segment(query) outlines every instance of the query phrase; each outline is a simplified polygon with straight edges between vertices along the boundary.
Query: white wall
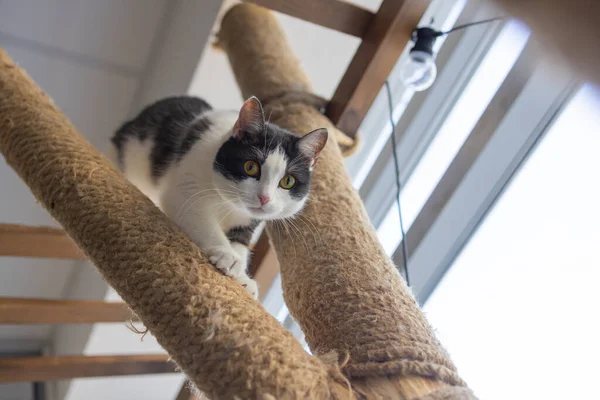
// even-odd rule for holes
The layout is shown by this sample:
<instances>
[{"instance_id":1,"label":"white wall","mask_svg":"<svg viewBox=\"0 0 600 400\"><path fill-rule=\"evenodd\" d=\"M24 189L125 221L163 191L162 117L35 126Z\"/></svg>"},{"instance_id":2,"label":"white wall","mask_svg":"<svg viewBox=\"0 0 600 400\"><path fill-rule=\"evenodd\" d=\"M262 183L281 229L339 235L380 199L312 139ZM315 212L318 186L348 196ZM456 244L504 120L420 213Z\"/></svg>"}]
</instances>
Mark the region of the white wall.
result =
<instances>
[{"instance_id":1,"label":"white wall","mask_svg":"<svg viewBox=\"0 0 600 400\"><path fill-rule=\"evenodd\" d=\"M107 141L110 134L126 115L138 84L138 79L149 55L154 33L165 7L165 0L96 1L92 0L44 1L23 0L0 2L0 46L52 97L59 108L64 111L78 129L95 145L101 145ZM0 296L55 298L64 295L71 275L77 266L71 261L16 258L0 258ZM27 187L5 163L0 163L0 222L52 226L58 225L35 200ZM0 326L0 349L7 347L14 351L34 347L40 349L48 341L51 328L44 326Z\"/></svg>"},{"instance_id":2,"label":"white wall","mask_svg":"<svg viewBox=\"0 0 600 400\"><path fill-rule=\"evenodd\" d=\"M49 1L22 0L18 1L0 1L0 44L54 100L86 138L100 149L105 149L110 136L132 109L157 97L186 91L219 6L219 0L101 0L55 0ZM163 351L158 344L147 337L141 345L138 336L126 329L123 323L105 326L75 325L56 326L0 326L0 351L20 352L48 348L56 354L88 354L141 353ZM0 296L82 299L102 300L107 295L107 285L88 262L15 258L1 258L0 263ZM174 375L75 380L69 399L106 398L116 399L137 397L162 399L172 397L179 388L182 375ZM58 226L38 204L27 187L5 163L0 163L0 222ZM49 385L51 398L62 398L69 389L68 381ZM0 399L12 398L16 386L0 385Z\"/></svg>"}]
</instances>

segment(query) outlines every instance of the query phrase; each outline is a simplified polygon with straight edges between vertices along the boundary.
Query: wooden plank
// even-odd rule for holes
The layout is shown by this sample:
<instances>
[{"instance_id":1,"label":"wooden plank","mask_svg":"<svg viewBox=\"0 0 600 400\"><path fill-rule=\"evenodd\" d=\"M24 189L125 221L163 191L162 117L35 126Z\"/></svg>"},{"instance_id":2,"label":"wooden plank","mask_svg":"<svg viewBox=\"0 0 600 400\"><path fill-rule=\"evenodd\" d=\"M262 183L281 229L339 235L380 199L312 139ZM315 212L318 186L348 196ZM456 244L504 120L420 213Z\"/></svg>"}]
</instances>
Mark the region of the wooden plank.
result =
<instances>
[{"instance_id":1,"label":"wooden plank","mask_svg":"<svg viewBox=\"0 0 600 400\"><path fill-rule=\"evenodd\" d=\"M266 8L328 28L354 36L361 38L365 35L371 21L374 16L372 12L347 2L335 0L245 0Z\"/></svg>"},{"instance_id":2,"label":"wooden plank","mask_svg":"<svg viewBox=\"0 0 600 400\"><path fill-rule=\"evenodd\" d=\"M84 254L68 236L65 232L59 229L47 227L38 227L9 224L0 224L0 256L4 256L44 258L69 259L81 260L86 259Z\"/></svg>"},{"instance_id":3,"label":"wooden plank","mask_svg":"<svg viewBox=\"0 0 600 400\"><path fill-rule=\"evenodd\" d=\"M270 250L270 246L268 237L265 231L263 231L259 239L253 247L252 250L252 258L250 264L248 268L248 272L251 277L255 277L257 272L260 266L267 255L268 251Z\"/></svg>"},{"instance_id":4,"label":"wooden plank","mask_svg":"<svg viewBox=\"0 0 600 400\"><path fill-rule=\"evenodd\" d=\"M450 199L495 132L514 102L521 93L534 71L536 55L534 45L530 42L525 47L518 59L475 126L467 138L419 213L406 235L408 255L413 254L420 244L431 227L435 222ZM400 243L392 258L400 268L405 269L402 254L402 243Z\"/></svg>"},{"instance_id":5,"label":"wooden plank","mask_svg":"<svg viewBox=\"0 0 600 400\"><path fill-rule=\"evenodd\" d=\"M265 231L263 231L259 239L253 248L253 253L250 264L248 268L249 275L253 277L256 280L259 287L259 300L262 301L279 272L279 267L276 255L274 251L270 246L268 237Z\"/></svg>"},{"instance_id":6,"label":"wooden plank","mask_svg":"<svg viewBox=\"0 0 600 400\"><path fill-rule=\"evenodd\" d=\"M127 355L105 356L59 356L37 357L7 358L0 358L0 383L27 382L35 382L90 377L171 373L176 372L174 363L168 361L168 355Z\"/></svg>"},{"instance_id":7,"label":"wooden plank","mask_svg":"<svg viewBox=\"0 0 600 400\"><path fill-rule=\"evenodd\" d=\"M259 300L262 301L265 297L267 293L273 282L279 273L279 266L276 253L270 246L267 252L262 260L262 264L260 268L256 273L254 277L258 285L259 289Z\"/></svg>"},{"instance_id":8,"label":"wooden plank","mask_svg":"<svg viewBox=\"0 0 600 400\"><path fill-rule=\"evenodd\" d=\"M413 31L417 26L429 4L427 0L383 0L381 7L373 19L359 47L332 98L327 109L327 115L342 131L351 136L354 136L381 88L411 37Z\"/></svg>"},{"instance_id":9,"label":"wooden plank","mask_svg":"<svg viewBox=\"0 0 600 400\"><path fill-rule=\"evenodd\" d=\"M107 322L124 322L133 318L133 314L124 303L116 302L84 301L53 300L47 299L1 298L0 298L0 324L73 324Z\"/></svg>"}]
</instances>

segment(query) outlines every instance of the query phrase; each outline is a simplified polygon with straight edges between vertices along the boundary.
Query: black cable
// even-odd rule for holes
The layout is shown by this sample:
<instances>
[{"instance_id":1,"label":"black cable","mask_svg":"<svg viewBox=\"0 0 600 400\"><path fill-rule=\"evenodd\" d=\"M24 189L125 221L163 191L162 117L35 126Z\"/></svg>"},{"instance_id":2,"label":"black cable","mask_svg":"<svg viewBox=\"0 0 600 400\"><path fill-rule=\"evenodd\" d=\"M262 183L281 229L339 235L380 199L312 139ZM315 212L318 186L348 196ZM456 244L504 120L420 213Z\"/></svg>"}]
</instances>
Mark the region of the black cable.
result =
<instances>
[{"instance_id":1,"label":"black cable","mask_svg":"<svg viewBox=\"0 0 600 400\"><path fill-rule=\"evenodd\" d=\"M403 222L400 197L402 188L400 175L395 132L395 124L393 118L393 104L390 86L386 79L385 84L387 94L389 110L389 117L392 129L391 136L392 148L396 181L396 202L398 210L401 235L401 241L404 272L407 285L410 286L408 266L408 251L405 232ZM423 35L426 31L426 36L423 36L424 39L431 38L431 47L435 40L434 38L473 26L492 22L505 19L506 17L501 16L473 22L457 26L445 32L437 31L430 28L419 28L413 32L413 40L418 40L419 36L419 32Z\"/></svg>"},{"instance_id":2,"label":"black cable","mask_svg":"<svg viewBox=\"0 0 600 400\"><path fill-rule=\"evenodd\" d=\"M404 272L407 285L410 286L410 282L408 268L408 252L401 208L401 204L400 197L402 188L399 168L399 164L397 152L397 147L395 135L395 124L393 118L393 104L390 86L388 81L386 79L385 84L387 94L389 110L389 116L392 129L391 130L391 138L396 180L396 202L398 210L401 235L402 254L404 267Z\"/></svg>"},{"instance_id":3,"label":"black cable","mask_svg":"<svg viewBox=\"0 0 600 400\"><path fill-rule=\"evenodd\" d=\"M446 35L452 32L463 29L473 26L477 25L484 24L500 20L503 20L507 17L501 16L473 22L464 24L462 25L456 26L449 30L444 32L439 32L439 36Z\"/></svg>"}]
</instances>

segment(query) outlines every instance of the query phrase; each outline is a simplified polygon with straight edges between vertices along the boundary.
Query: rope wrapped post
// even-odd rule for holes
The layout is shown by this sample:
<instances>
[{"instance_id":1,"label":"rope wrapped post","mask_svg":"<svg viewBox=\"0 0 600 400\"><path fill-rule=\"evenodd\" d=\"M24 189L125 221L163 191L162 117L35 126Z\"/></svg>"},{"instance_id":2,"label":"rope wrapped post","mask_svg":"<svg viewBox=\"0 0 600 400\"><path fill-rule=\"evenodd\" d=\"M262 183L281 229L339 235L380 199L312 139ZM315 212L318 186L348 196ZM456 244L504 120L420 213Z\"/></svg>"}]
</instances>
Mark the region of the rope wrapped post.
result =
<instances>
[{"instance_id":1,"label":"rope wrapped post","mask_svg":"<svg viewBox=\"0 0 600 400\"><path fill-rule=\"evenodd\" d=\"M0 49L0 150L8 163L28 185L37 199L64 228L180 367L197 387L213 399L252 398L350 398L347 387L328 366L305 352L297 340L231 279L220 274L208 263L204 254L134 186L128 183L118 171L80 135L66 118L34 82Z\"/></svg>"},{"instance_id":2,"label":"rope wrapped post","mask_svg":"<svg viewBox=\"0 0 600 400\"><path fill-rule=\"evenodd\" d=\"M301 326L312 352L335 361L350 380L355 391L369 398L387 398L468 399L475 398L458 375L453 364L435 336L414 298L380 245L360 199L347 175L339 147L335 140L330 140L320 156L315 168L309 203L296 221L293 234L282 234L275 223L266 227L279 261L285 298L291 313ZM278 100L283 92L311 91L311 84L289 48L282 30L274 16L268 11L252 4L242 4L234 7L224 16L219 34L219 42L227 54L244 97L253 95L266 100L265 110L273 122L294 132L303 133L325 126L333 138L343 135L307 101L286 101L285 106Z\"/></svg>"}]
</instances>

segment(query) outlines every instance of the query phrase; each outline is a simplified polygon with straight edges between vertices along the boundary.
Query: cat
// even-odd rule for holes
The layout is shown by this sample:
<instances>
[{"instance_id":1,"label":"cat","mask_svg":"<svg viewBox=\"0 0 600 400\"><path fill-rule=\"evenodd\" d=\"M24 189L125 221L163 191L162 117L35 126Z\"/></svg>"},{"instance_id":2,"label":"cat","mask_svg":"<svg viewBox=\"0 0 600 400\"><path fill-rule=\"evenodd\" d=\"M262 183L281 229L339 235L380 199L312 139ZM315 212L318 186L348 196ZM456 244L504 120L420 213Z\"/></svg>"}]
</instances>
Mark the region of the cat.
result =
<instances>
[{"instance_id":1,"label":"cat","mask_svg":"<svg viewBox=\"0 0 600 400\"><path fill-rule=\"evenodd\" d=\"M140 189L202 249L208 254L209 260L218 270L236 279L256 299L258 295L257 283L246 274L249 252L248 247L255 229L261 221L291 218L301 211L307 201L313 168L329 136L325 128L317 129L301 137L265 120L262 105L256 97L247 98L239 111L215 111L205 100L190 96L175 96L160 100L142 110L136 117L122 125L111 139L114 160L129 181Z\"/></svg>"}]
</instances>

